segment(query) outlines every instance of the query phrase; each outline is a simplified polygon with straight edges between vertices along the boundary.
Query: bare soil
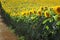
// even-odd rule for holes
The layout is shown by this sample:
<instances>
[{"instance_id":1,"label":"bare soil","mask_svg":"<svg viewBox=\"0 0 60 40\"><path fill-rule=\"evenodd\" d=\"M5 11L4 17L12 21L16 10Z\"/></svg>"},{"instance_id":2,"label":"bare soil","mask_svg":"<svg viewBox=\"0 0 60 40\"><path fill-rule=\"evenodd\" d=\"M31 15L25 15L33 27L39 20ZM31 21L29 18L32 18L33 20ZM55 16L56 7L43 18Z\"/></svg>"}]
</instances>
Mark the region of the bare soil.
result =
<instances>
[{"instance_id":1,"label":"bare soil","mask_svg":"<svg viewBox=\"0 0 60 40\"><path fill-rule=\"evenodd\" d=\"M6 24L5 24L1 15L0 15L0 40L18 40L16 35L10 31L12 30L8 28ZM0 14L1 14L1 10L0 9Z\"/></svg>"}]
</instances>

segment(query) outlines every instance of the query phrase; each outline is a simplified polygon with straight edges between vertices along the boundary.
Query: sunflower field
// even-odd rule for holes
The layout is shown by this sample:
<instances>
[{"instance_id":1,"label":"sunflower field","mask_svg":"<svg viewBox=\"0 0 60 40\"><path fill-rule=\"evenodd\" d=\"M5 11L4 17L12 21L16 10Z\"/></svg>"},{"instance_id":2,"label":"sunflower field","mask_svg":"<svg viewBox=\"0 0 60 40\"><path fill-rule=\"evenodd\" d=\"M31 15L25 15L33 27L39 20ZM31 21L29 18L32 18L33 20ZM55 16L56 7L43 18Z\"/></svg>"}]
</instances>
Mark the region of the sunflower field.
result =
<instances>
[{"instance_id":1,"label":"sunflower field","mask_svg":"<svg viewBox=\"0 0 60 40\"><path fill-rule=\"evenodd\" d=\"M6 19L7 22L8 20L8 26L9 26L13 29L15 34L18 35L19 39L20 40L60 40L60 7L58 1L56 1L57 5L56 3L57 6L40 6L43 5L39 3L41 2L35 0L35 3L33 0L27 1L29 0L22 0L24 1L20 0L13 0L15 1L11 0L3 0L1 1L2 9L2 14L4 14L4 16ZM44 2L43 0L42 2ZM52 5L51 3L50 5ZM53 2L53 1L52 0L52 2ZM55 5L55 4L54 3L54 5Z\"/></svg>"}]
</instances>

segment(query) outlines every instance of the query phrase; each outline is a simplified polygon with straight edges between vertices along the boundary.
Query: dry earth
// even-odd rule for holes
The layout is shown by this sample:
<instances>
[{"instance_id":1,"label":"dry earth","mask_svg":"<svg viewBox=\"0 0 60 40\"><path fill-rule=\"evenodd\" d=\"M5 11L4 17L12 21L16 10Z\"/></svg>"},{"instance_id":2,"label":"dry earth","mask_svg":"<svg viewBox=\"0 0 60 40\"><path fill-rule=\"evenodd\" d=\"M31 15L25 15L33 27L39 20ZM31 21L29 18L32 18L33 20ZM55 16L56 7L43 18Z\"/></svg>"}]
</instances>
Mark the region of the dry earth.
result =
<instances>
[{"instance_id":1,"label":"dry earth","mask_svg":"<svg viewBox=\"0 0 60 40\"><path fill-rule=\"evenodd\" d=\"M0 11L0 40L18 40L16 35L13 33L11 31L3 21L3 19L1 15L1 9Z\"/></svg>"}]
</instances>

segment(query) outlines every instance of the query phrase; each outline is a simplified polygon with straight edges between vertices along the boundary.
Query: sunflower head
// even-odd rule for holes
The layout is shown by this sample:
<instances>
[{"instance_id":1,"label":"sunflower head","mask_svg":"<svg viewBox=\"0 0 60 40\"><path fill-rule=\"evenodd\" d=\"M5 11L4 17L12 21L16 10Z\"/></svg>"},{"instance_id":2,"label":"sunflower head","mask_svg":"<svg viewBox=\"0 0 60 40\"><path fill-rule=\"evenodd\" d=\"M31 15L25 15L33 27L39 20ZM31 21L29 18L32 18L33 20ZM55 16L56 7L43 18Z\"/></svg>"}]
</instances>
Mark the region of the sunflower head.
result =
<instances>
[{"instance_id":1,"label":"sunflower head","mask_svg":"<svg viewBox=\"0 0 60 40\"><path fill-rule=\"evenodd\" d=\"M38 16L42 16L42 12L40 11L38 11Z\"/></svg>"},{"instance_id":2,"label":"sunflower head","mask_svg":"<svg viewBox=\"0 0 60 40\"><path fill-rule=\"evenodd\" d=\"M25 11L27 17L29 15L29 11Z\"/></svg>"},{"instance_id":3,"label":"sunflower head","mask_svg":"<svg viewBox=\"0 0 60 40\"><path fill-rule=\"evenodd\" d=\"M57 6L53 8L54 12L59 15L60 15L60 6Z\"/></svg>"},{"instance_id":4,"label":"sunflower head","mask_svg":"<svg viewBox=\"0 0 60 40\"><path fill-rule=\"evenodd\" d=\"M48 10L48 7L45 6L45 8L44 6L45 10Z\"/></svg>"},{"instance_id":5,"label":"sunflower head","mask_svg":"<svg viewBox=\"0 0 60 40\"><path fill-rule=\"evenodd\" d=\"M38 11L34 10L34 14L38 13L36 12Z\"/></svg>"},{"instance_id":6,"label":"sunflower head","mask_svg":"<svg viewBox=\"0 0 60 40\"><path fill-rule=\"evenodd\" d=\"M38 10L38 11L42 11L43 9L43 7L41 5Z\"/></svg>"},{"instance_id":7,"label":"sunflower head","mask_svg":"<svg viewBox=\"0 0 60 40\"><path fill-rule=\"evenodd\" d=\"M22 17L23 16L27 14L25 12L21 12Z\"/></svg>"},{"instance_id":8,"label":"sunflower head","mask_svg":"<svg viewBox=\"0 0 60 40\"><path fill-rule=\"evenodd\" d=\"M34 10L30 10L29 13L30 15L34 13Z\"/></svg>"},{"instance_id":9,"label":"sunflower head","mask_svg":"<svg viewBox=\"0 0 60 40\"><path fill-rule=\"evenodd\" d=\"M28 12L33 13L34 13L34 9L33 8Z\"/></svg>"},{"instance_id":10,"label":"sunflower head","mask_svg":"<svg viewBox=\"0 0 60 40\"><path fill-rule=\"evenodd\" d=\"M45 11L44 14L45 17L50 17L50 15L48 11Z\"/></svg>"}]
</instances>

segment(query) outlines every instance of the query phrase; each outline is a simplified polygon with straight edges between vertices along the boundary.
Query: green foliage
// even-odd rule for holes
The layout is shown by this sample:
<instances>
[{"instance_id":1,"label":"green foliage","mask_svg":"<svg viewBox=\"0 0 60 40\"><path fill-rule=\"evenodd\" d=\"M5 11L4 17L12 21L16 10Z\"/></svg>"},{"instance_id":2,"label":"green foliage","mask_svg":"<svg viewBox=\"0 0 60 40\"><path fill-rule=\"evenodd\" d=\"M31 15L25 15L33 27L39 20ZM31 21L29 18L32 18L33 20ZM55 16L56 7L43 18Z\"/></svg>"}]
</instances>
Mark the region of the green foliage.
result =
<instances>
[{"instance_id":1,"label":"green foliage","mask_svg":"<svg viewBox=\"0 0 60 40\"><path fill-rule=\"evenodd\" d=\"M46 26L46 29L49 30L49 28L50 27Z\"/></svg>"},{"instance_id":2,"label":"green foliage","mask_svg":"<svg viewBox=\"0 0 60 40\"><path fill-rule=\"evenodd\" d=\"M25 38L26 37L23 36L19 37L19 40L24 40Z\"/></svg>"},{"instance_id":3,"label":"green foliage","mask_svg":"<svg viewBox=\"0 0 60 40\"><path fill-rule=\"evenodd\" d=\"M55 21L54 17L51 17L51 18L40 17L36 15L31 15L32 16L22 17L20 18L20 17L18 19L17 18L13 20L12 24L13 23L14 26L15 27L15 32L20 37L19 40L40 40L41 39L42 40L43 39L43 40L50 40L51 39L51 40L59 40L60 39L59 37L60 37L60 36L57 36L58 34L60 35L59 33L60 31L56 31L60 29L60 22L59 21ZM14 20L16 20L14 21ZM22 37L23 36L23 37ZM57 36L57 37L56 36ZM56 38L55 37L56 37ZM57 38L58 37L58 38Z\"/></svg>"}]
</instances>

